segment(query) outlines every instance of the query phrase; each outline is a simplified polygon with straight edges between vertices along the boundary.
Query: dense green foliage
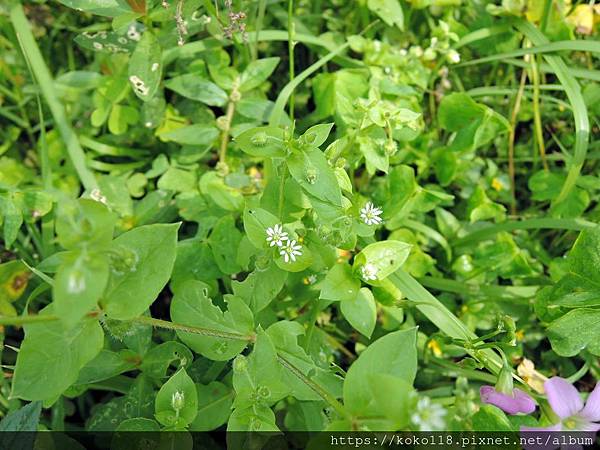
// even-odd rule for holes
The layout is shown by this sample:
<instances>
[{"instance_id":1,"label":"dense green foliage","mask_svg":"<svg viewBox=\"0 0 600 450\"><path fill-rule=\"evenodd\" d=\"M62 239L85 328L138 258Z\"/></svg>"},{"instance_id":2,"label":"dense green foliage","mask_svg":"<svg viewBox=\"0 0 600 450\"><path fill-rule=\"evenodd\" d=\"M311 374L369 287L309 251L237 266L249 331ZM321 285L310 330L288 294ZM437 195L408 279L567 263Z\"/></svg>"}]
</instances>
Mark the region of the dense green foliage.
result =
<instances>
[{"instance_id":1,"label":"dense green foliage","mask_svg":"<svg viewBox=\"0 0 600 450\"><path fill-rule=\"evenodd\" d=\"M600 376L600 220L597 135L600 99L596 6L565 1L321 0L255 1L153 0L11 0L0 5L0 218L0 320L3 336L0 413L11 413L0 428L114 430L507 430L557 423L544 394L543 380L554 375L570 379L585 397ZM513 384L537 400L536 413L511 415L480 400L478 390L483 383L511 393Z\"/></svg>"}]
</instances>

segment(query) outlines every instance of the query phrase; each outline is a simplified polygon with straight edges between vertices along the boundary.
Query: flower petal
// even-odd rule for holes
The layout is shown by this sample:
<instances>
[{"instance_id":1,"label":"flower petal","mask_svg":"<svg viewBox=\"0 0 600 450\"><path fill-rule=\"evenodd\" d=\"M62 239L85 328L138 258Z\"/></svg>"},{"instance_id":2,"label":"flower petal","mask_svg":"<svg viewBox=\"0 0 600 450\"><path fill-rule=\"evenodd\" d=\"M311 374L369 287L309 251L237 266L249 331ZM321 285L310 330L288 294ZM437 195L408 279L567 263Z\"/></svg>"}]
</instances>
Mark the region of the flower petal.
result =
<instances>
[{"instance_id":1,"label":"flower petal","mask_svg":"<svg viewBox=\"0 0 600 450\"><path fill-rule=\"evenodd\" d=\"M598 382L592 392L589 396L585 405L585 406L581 412L581 416L590 421L595 422L600 421L600 382Z\"/></svg>"},{"instance_id":2,"label":"flower petal","mask_svg":"<svg viewBox=\"0 0 600 450\"><path fill-rule=\"evenodd\" d=\"M560 377L552 377L544 383L544 386L548 401L554 412L562 419L563 419L576 414L581 411L583 407L583 403L576 388L566 380Z\"/></svg>"},{"instance_id":3,"label":"flower petal","mask_svg":"<svg viewBox=\"0 0 600 450\"><path fill-rule=\"evenodd\" d=\"M521 390L515 389L513 396L502 393L498 391L492 386L482 386L480 389L480 396L482 402L491 404L499 408L505 412L512 415L520 413L529 414L535 410L535 402L530 396Z\"/></svg>"}]
</instances>

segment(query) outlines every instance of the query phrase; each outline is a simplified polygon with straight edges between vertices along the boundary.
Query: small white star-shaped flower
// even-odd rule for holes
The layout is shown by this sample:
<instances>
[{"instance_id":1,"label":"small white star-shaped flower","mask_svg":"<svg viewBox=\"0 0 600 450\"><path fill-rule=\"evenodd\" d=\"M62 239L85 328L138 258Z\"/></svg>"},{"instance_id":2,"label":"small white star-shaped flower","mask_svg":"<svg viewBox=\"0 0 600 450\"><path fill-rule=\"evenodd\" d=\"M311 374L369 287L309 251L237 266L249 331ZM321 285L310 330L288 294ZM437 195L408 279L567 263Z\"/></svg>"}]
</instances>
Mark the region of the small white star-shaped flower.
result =
<instances>
[{"instance_id":1,"label":"small white star-shaped flower","mask_svg":"<svg viewBox=\"0 0 600 450\"><path fill-rule=\"evenodd\" d=\"M377 267L372 264L367 264L361 267L360 271L361 273L361 277L366 281L376 280L377 278L378 271Z\"/></svg>"},{"instance_id":2,"label":"small white star-shaped flower","mask_svg":"<svg viewBox=\"0 0 600 450\"><path fill-rule=\"evenodd\" d=\"M281 247L280 253L283 257L285 262L287 263L291 261L294 262L296 261L296 256L302 255L301 248L302 250L302 246L297 244L296 240L292 240L287 242L284 246Z\"/></svg>"},{"instance_id":3,"label":"small white star-shaped flower","mask_svg":"<svg viewBox=\"0 0 600 450\"><path fill-rule=\"evenodd\" d=\"M285 241L288 241L288 233L284 231L281 224L277 224L273 226L275 227L270 227L266 229L267 238L266 239L270 246L271 247L275 246L282 247Z\"/></svg>"},{"instance_id":4,"label":"small white star-shaped flower","mask_svg":"<svg viewBox=\"0 0 600 450\"><path fill-rule=\"evenodd\" d=\"M383 212L382 208L377 207L371 202L367 202L365 206L360 210L360 216L367 225L377 225L381 224L383 220L380 216Z\"/></svg>"}]
</instances>

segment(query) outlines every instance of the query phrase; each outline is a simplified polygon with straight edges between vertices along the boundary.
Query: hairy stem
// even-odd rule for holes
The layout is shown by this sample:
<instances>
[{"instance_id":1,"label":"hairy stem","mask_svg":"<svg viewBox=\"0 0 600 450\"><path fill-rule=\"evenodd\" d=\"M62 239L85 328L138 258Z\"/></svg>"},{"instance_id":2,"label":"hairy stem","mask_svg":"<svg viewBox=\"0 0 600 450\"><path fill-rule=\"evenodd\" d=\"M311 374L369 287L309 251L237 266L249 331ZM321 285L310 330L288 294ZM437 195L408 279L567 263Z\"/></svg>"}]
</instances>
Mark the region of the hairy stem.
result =
<instances>
[{"instance_id":1,"label":"hairy stem","mask_svg":"<svg viewBox=\"0 0 600 450\"><path fill-rule=\"evenodd\" d=\"M156 327L202 335L226 339L243 341L254 342L256 338L254 334L250 335L246 335L207 328L197 327L174 323L172 322L145 316L139 316L129 321ZM60 320L60 317L53 315L45 315L29 315L10 317L0 317L0 325L9 325L18 326L35 323L51 322ZM102 313L99 311L92 311L87 314L87 317L97 317Z\"/></svg>"},{"instance_id":2,"label":"hairy stem","mask_svg":"<svg viewBox=\"0 0 600 450\"><path fill-rule=\"evenodd\" d=\"M352 416L348 413L340 402L322 387L303 374L301 370L295 366L282 356L278 354L277 358L280 363L297 377L310 388L314 391L322 398L341 416L347 419L351 420Z\"/></svg>"},{"instance_id":3,"label":"hairy stem","mask_svg":"<svg viewBox=\"0 0 600 450\"><path fill-rule=\"evenodd\" d=\"M134 322L149 325L156 327L168 329L213 337L235 340L254 342L256 338L254 334L250 335L246 335L218 330L206 328L189 326L175 323L168 321L153 318L145 316L140 316L131 320Z\"/></svg>"}]
</instances>

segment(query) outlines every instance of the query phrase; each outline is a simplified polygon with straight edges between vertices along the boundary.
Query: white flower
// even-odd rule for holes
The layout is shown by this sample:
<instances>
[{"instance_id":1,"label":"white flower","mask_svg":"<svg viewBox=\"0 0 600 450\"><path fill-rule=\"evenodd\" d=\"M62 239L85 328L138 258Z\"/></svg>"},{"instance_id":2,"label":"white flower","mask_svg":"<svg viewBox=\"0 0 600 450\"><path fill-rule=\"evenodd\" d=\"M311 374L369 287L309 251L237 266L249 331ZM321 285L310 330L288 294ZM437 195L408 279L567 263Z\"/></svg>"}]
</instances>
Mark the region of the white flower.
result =
<instances>
[{"instance_id":1,"label":"white flower","mask_svg":"<svg viewBox=\"0 0 600 450\"><path fill-rule=\"evenodd\" d=\"M377 225L383 222L380 216L383 212L382 208L375 207L372 202L367 202L365 206L360 210L360 216L367 225Z\"/></svg>"},{"instance_id":2,"label":"white flower","mask_svg":"<svg viewBox=\"0 0 600 450\"><path fill-rule=\"evenodd\" d=\"M366 264L360 268L361 276L365 281L367 281L376 280L377 278L378 271L377 267L372 264L368 263L369 264Z\"/></svg>"},{"instance_id":3,"label":"white flower","mask_svg":"<svg viewBox=\"0 0 600 450\"><path fill-rule=\"evenodd\" d=\"M94 188L90 193L90 197L91 199L104 204L106 205L107 204L107 200L105 196L104 196L98 188Z\"/></svg>"},{"instance_id":4,"label":"white flower","mask_svg":"<svg viewBox=\"0 0 600 450\"><path fill-rule=\"evenodd\" d=\"M419 431L439 431L445 429L445 422L444 418L446 414L446 411L440 404L432 403L429 397L423 397L418 400L416 407L416 411L411 415L411 421L414 426L416 426Z\"/></svg>"},{"instance_id":5,"label":"white flower","mask_svg":"<svg viewBox=\"0 0 600 450\"><path fill-rule=\"evenodd\" d=\"M284 241L288 241L288 233L284 231L281 224L277 224L273 226L275 227L270 227L266 229L267 238L266 239L270 244L270 248L276 245L281 248L284 244Z\"/></svg>"},{"instance_id":6,"label":"white flower","mask_svg":"<svg viewBox=\"0 0 600 450\"><path fill-rule=\"evenodd\" d=\"M184 405L185 401L185 396L183 392L179 391L175 391L172 395L171 403L172 407L175 411L178 411L182 409Z\"/></svg>"},{"instance_id":7,"label":"white flower","mask_svg":"<svg viewBox=\"0 0 600 450\"><path fill-rule=\"evenodd\" d=\"M447 56L450 62L454 63L456 64L460 62L460 54L455 50L451 49L448 53Z\"/></svg>"},{"instance_id":8,"label":"white flower","mask_svg":"<svg viewBox=\"0 0 600 450\"><path fill-rule=\"evenodd\" d=\"M301 251L302 247L301 245L297 245L296 240L292 240L287 242L284 246L281 247L280 254L284 257L284 261L287 263L291 261L294 262L296 261L296 256L302 255Z\"/></svg>"}]
</instances>

